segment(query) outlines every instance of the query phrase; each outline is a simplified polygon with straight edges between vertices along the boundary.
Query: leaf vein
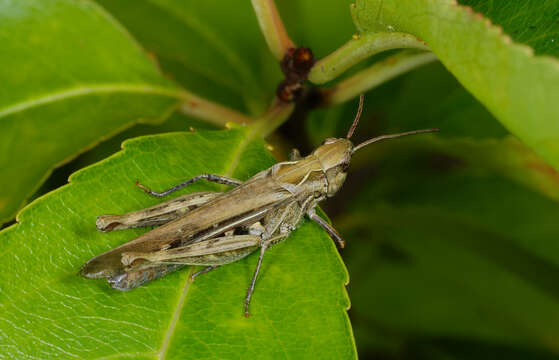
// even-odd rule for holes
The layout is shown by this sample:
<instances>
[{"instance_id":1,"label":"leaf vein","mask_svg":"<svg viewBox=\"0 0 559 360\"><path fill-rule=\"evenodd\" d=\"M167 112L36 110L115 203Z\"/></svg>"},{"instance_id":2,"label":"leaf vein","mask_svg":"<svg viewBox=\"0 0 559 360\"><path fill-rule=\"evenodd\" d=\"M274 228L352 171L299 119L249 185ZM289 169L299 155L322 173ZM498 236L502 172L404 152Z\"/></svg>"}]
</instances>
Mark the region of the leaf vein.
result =
<instances>
[{"instance_id":1,"label":"leaf vein","mask_svg":"<svg viewBox=\"0 0 559 360\"><path fill-rule=\"evenodd\" d=\"M72 88L65 89L49 93L14 104L0 109L0 118L8 116L18 112L22 112L32 108L41 106L67 99L82 96L94 94L127 93L136 93L151 94L163 96L173 97L178 99L181 98L181 92L176 90L172 90L161 87L152 86L147 84L135 83L115 83L113 84L106 84L84 85Z\"/></svg>"},{"instance_id":2,"label":"leaf vein","mask_svg":"<svg viewBox=\"0 0 559 360\"><path fill-rule=\"evenodd\" d=\"M158 353L158 359L165 359L168 350L171 342L171 340L182 312L190 286L189 277L193 270L193 266L189 270L188 275L182 288L182 290L167 330L165 333L161 347ZM257 132L252 128L241 141L233 153L229 167L226 170L224 175L228 177L232 176L240 161L242 154L250 142L256 136Z\"/></svg>"}]
</instances>

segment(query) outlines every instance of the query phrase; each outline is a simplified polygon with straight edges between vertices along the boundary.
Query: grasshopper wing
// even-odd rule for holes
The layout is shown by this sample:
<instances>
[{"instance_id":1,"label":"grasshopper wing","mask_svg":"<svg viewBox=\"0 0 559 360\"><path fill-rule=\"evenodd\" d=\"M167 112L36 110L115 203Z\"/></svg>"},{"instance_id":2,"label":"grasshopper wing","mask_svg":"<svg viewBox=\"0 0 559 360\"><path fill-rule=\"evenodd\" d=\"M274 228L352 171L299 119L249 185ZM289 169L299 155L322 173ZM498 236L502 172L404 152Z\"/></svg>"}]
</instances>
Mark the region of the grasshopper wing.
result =
<instances>
[{"instance_id":1,"label":"grasshopper wing","mask_svg":"<svg viewBox=\"0 0 559 360\"><path fill-rule=\"evenodd\" d=\"M126 268L122 261L122 253L150 253L174 248L216 237L229 230L259 221L272 209L293 199L293 194L262 173L259 173L244 183L223 194L178 218L118 247L108 251L88 261L82 268L81 272L84 277L97 278L112 277L126 272Z\"/></svg>"}]
</instances>

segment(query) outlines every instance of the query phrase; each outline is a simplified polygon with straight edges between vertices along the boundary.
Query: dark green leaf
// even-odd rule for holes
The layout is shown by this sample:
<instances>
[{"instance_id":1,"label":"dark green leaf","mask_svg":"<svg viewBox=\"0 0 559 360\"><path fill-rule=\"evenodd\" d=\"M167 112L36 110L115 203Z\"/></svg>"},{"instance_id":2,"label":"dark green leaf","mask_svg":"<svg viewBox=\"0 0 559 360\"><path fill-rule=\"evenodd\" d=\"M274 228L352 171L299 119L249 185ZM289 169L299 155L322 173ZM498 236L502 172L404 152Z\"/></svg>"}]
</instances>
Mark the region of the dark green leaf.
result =
<instances>
[{"instance_id":1,"label":"dark green leaf","mask_svg":"<svg viewBox=\"0 0 559 360\"><path fill-rule=\"evenodd\" d=\"M141 119L157 121L165 117L177 101L178 92L155 68L138 45L127 32L98 6L88 1L0 1L0 56L2 63L0 70L0 188L0 221L9 219L56 165L66 161L105 138Z\"/></svg>"}]
</instances>

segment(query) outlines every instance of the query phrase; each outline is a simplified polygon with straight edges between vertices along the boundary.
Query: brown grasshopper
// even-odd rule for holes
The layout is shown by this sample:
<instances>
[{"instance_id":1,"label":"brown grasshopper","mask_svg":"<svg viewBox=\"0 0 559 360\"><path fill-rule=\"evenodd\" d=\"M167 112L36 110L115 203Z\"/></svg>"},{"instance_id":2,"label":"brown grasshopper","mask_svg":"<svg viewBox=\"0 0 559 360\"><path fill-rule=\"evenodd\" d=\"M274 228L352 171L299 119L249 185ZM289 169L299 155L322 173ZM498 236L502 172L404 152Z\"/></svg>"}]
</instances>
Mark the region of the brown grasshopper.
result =
<instances>
[{"instance_id":1,"label":"brown grasshopper","mask_svg":"<svg viewBox=\"0 0 559 360\"><path fill-rule=\"evenodd\" d=\"M350 139L358 123L363 108L363 97L361 97L356 117L345 138L329 138L309 155L303 158L294 149L289 161L277 163L270 168L256 174L245 182L213 174L202 174L162 192L155 192L138 183L136 184L152 196L163 197L201 179L235 187L227 192L201 192L188 194L149 208L121 215L100 215L97 220L97 227L101 232L137 227L161 225L131 241L91 259L82 267L81 274L89 278L106 278L113 288L126 291L137 287L187 265L203 265L207 267L191 276L190 280L219 266L238 261L260 248L260 255L244 303L245 316L249 316L249 304L265 252L272 245L286 239L305 215L318 224L343 248L344 240L332 226L316 214L315 208L319 202L336 194L344 182L352 154L369 144L385 139L434 131L439 129L418 130L376 137L354 146Z\"/></svg>"}]
</instances>

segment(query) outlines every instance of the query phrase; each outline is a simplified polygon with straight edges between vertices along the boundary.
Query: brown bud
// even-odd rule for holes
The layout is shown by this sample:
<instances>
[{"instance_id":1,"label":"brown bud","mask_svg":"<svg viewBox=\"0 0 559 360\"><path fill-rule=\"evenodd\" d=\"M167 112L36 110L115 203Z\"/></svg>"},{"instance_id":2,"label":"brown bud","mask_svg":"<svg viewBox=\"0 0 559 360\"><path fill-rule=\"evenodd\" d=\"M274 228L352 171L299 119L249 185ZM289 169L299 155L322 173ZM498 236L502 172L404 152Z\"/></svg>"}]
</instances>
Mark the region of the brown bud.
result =
<instances>
[{"instance_id":1,"label":"brown bud","mask_svg":"<svg viewBox=\"0 0 559 360\"><path fill-rule=\"evenodd\" d=\"M314 57L311 50L307 48L298 47L300 48L291 48L287 50L285 55L280 64L281 69L285 76L285 79L277 86L276 93L279 99L286 102L293 102L302 94L304 81L306 81L310 70L314 64Z\"/></svg>"},{"instance_id":2,"label":"brown bud","mask_svg":"<svg viewBox=\"0 0 559 360\"><path fill-rule=\"evenodd\" d=\"M314 64L314 57L311 49L307 48L297 48L293 55L293 65L295 70L299 73L303 73L307 74Z\"/></svg>"}]
</instances>

